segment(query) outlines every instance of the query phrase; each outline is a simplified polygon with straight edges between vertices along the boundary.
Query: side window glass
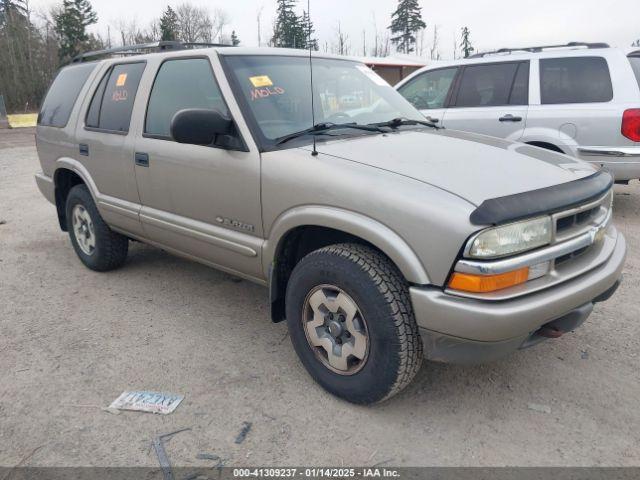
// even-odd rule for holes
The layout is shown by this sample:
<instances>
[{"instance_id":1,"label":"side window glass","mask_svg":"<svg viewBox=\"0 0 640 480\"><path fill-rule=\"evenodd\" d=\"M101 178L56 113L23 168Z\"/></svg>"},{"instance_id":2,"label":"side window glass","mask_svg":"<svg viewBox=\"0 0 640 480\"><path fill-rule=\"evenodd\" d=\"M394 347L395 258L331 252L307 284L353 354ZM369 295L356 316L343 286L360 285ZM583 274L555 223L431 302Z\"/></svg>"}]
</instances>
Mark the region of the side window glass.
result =
<instances>
[{"instance_id":1,"label":"side window glass","mask_svg":"<svg viewBox=\"0 0 640 480\"><path fill-rule=\"evenodd\" d=\"M399 91L404 97L418 109L432 109L443 108L448 94L457 71L457 68L453 68L443 69L427 72L415 78L411 81L400 88Z\"/></svg>"},{"instance_id":2,"label":"side window glass","mask_svg":"<svg viewBox=\"0 0 640 480\"><path fill-rule=\"evenodd\" d=\"M97 88L90 104L85 123L87 127L99 128L99 121L100 111L104 94L105 87L107 82L109 78L110 71L105 75L104 75Z\"/></svg>"},{"instance_id":3,"label":"side window glass","mask_svg":"<svg viewBox=\"0 0 640 480\"><path fill-rule=\"evenodd\" d=\"M85 123L87 127L95 128L108 131L125 133L129 131L132 110L140 80L145 67L144 63L116 64L106 73L97 88L88 110Z\"/></svg>"},{"instance_id":4,"label":"side window glass","mask_svg":"<svg viewBox=\"0 0 640 480\"><path fill-rule=\"evenodd\" d=\"M601 57L574 57L570 58L544 59L540 61L541 104L559 104L607 102L613 100L613 91L610 74L606 60Z\"/></svg>"},{"instance_id":5,"label":"side window glass","mask_svg":"<svg viewBox=\"0 0 640 480\"><path fill-rule=\"evenodd\" d=\"M628 57L635 75L638 82L638 86L640 87L640 54L636 53L634 53L634 54Z\"/></svg>"},{"instance_id":6,"label":"side window glass","mask_svg":"<svg viewBox=\"0 0 640 480\"><path fill-rule=\"evenodd\" d=\"M69 119L71 112L79 94L89 75L95 67L95 64L82 64L78 65L66 67L58 73L50 88L42 105L38 120L38 124L44 126L60 127L65 127Z\"/></svg>"},{"instance_id":7,"label":"side window glass","mask_svg":"<svg viewBox=\"0 0 640 480\"><path fill-rule=\"evenodd\" d=\"M515 79L513 84L509 101L509 105L528 105L529 89L529 62L524 62L519 64Z\"/></svg>"},{"instance_id":8,"label":"side window glass","mask_svg":"<svg viewBox=\"0 0 640 480\"><path fill-rule=\"evenodd\" d=\"M175 113L183 109L196 108L217 110L224 115L230 116L218 85L215 79L208 59L197 58L193 59L180 59L165 61L158 70L149 99L146 116L144 134L170 139L170 122Z\"/></svg>"},{"instance_id":9,"label":"side window glass","mask_svg":"<svg viewBox=\"0 0 640 480\"><path fill-rule=\"evenodd\" d=\"M478 65L465 67L455 105L458 107L468 107L499 106L508 105L512 86L518 65L517 63L502 63L500 64Z\"/></svg>"}]
</instances>

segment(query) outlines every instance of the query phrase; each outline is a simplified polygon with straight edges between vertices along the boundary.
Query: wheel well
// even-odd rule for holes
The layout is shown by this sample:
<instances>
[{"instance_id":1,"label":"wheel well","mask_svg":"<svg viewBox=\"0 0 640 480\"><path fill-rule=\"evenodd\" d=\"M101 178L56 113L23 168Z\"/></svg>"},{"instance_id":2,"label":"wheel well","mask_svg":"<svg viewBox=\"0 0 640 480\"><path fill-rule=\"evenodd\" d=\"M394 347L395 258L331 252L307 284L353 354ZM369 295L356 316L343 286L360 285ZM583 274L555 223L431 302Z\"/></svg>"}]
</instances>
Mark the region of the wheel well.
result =
<instances>
[{"instance_id":1,"label":"wheel well","mask_svg":"<svg viewBox=\"0 0 640 480\"><path fill-rule=\"evenodd\" d=\"M276 250L275 258L270 270L270 288L271 314L273 322L279 322L285 319L285 295L288 282L295 265L305 256L311 252L329 245L341 243L355 243L369 246L374 249L381 251L365 240L361 238L339 230L318 226L300 226L287 232L280 241Z\"/></svg>"},{"instance_id":2,"label":"wheel well","mask_svg":"<svg viewBox=\"0 0 640 480\"><path fill-rule=\"evenodd\" d=\"M538 147L557 152L561 153L565 153L564 151L555 145L547 142L537 141L530 141L532 142L527 142L527 144Z\"/></svg>"},{"instance_id":3,"label":"wheel well","mask_svg":"<svg viewBox=\"0 0 640 480\"><path fill-rule=\"evenodd\" d=\"M66 212L66 201L70 190L76 185L84 183L81 177L73 171L62 168L57 170L54 175L55 194L56 206L60 227L63 231L67 231Z\"/></svg>"}]
</instances>

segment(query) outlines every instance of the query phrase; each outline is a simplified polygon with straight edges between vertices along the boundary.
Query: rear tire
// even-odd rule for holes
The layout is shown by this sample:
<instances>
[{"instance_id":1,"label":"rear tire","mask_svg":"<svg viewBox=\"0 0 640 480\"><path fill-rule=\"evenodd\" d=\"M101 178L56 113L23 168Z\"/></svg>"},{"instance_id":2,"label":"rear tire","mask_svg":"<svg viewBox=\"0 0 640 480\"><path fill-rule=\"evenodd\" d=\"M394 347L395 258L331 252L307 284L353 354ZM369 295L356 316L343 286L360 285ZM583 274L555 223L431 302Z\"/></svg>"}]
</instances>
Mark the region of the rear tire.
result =
<instances>
[{"instance_id":1,"label":"rear tire","mask_svg":"<svg viewBox=\"0 0 640 480\"><path fill-rule=\"evenodd\" d=\"M74 250L84 265L93 270L103 272L118 268L125 263L128 251L128 238L111 230L100 215L88 189L84 184L73 186L69 193L66 202L66 214L67 228Z\"/></svg>"},{"instance_id":2,"label":"rear tire","mask_svg":"<svg viewBox=\"0 0 640 480\"><path fill-rule=\"evenodd\" d=\"M389 259L379 252L369 247L357 244L338 244L317 250L304 257L294 268L287 287L286 298L287 321L293 345L301 361L311 376L327 391L348 401L359 404L370 404L386 400L407 386L421 367L423 358L423 347L411 305L407 283Z\"/></svg>"}]
</instances>

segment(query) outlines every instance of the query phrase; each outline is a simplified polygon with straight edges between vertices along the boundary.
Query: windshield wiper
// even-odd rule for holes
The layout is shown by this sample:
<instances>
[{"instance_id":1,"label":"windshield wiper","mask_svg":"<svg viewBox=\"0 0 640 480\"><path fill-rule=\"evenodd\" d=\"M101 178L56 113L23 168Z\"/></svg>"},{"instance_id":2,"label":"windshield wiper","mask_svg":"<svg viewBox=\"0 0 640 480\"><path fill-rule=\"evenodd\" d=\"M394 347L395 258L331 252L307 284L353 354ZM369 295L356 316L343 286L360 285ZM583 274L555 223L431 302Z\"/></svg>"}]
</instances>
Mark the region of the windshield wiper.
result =
<instances>
[{"instance_id":1,"label":"windshield wiper","mask_svg":"<svg viewBox=\"0 0 640 480\"><path fill-rule=\"evenodd\" d=\"M395 118L385 122L370 124L368 124L372 126L383 127L388 127L394 129L396 129L401 126L420 125L427 126L436 129L443 128L438 126L434 123L426 121L409 119L403 118Z\"/></svg>"},{"instance_id":2,"label":"windshield wiper","mask_svg":"<svg viewBox=\"0 0 640 480\"><path fill-rule=\"evenodd\" d=\"M319 123L310 128L281 137L276 143L276 145L281 145L293 139L308 135L316 135L323 134L331 130L346 129L353 129L374 132L383 133L386 131L376 125L362 125L355 123L346 123L338 124L327 122Z\"/></svg>"}]
</instances>

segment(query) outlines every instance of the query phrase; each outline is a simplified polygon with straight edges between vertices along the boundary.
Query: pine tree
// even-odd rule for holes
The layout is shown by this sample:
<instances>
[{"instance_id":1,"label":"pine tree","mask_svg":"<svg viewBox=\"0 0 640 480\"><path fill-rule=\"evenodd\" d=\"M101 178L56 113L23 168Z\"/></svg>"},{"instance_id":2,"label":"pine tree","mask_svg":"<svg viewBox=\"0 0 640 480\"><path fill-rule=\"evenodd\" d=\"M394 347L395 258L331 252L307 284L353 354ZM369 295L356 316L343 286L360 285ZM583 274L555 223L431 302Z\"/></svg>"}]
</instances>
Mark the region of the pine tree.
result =
<instances>
[{"instance_id":1,"label":"pine tree","mask_svg":"<svg viewBox=\"0 0 640 480\"><path fill-rule=\"evenodd\" d=\"M0 26L4 25L8 22L10 22L12 18L22 18L26 17L28 8L25 0L0 0Z\"/></svg>"},{"instance_id":2,"label":"pine tree","mask_svg":"<svg viewBox=\"0 0 640 480\"><path fill-rule=\"evenodd\" d=\"M305 46L301 47L307 50L311 49L315 51L319 50L317 39L313 37L314 29L313 24L307 11L303 11L303 15L299 19L300 28L302 37L300 42Z\"/></svg>"},{"instance_id":3,"label":"pine tree","mask_svg":"<svg viewBox=\"0 0 640 480\"><path fill-rule=\"evenodd\" d=\"M470 35L470 31L468 27L462 27L462 41L460 45L464 58L468 58L475 50L471 42Z\"/></svg>"},{"instance_id":4,"label":"pine tree","mask_svg":"<svg viewBox=\"0 0 640 480\"><path fill-rule=\"evenodd\" d=\"M174 10L169 6L166 7L168 8L164 11L160 20L160 25L161 41L174 41L178 39L178 17Z\"/></svg>"},{"instance_id":5,"label":"pine tree","mask_svg":"<svg viewBox=\"0 0 640 480\"><path fill-rule=\"evenodd\" d=\"M61 10L55 16L55 30L59 37L60 41L60 46L59 55L61 60L69 60L78 54L85 48L90 39L85 27L97 23L98 18L89 1L90 0L64 0Z\"/></svg>"},{"instance_id":6,"label":"pine tree","mask_svg":"<svg viewBox=\"0 0 640 480\"><path fill-rule=\"evenodd\" d=\"M235 30L233 30L231 34L231 42L232 46L237 46L241 43L240 40L236 34Z\"/></svg>"},{"instance_id":7,"label":"pine tree","mask_svg":"<svg viewBox=\"0 0 640 480\"><path fill-rule=\"evenodd\" d=\"M416 33L422 29L426 28L426 23L422 20L421 8L417 0L398 0L398 6L396 10L392 15L392 21L390 26L388 27L395 36L391 38L391 41L396 47L399 52L410 53L415 50L416 38Z\"/></svg>"},{"instance_id":8,"label":"pine tree","mask_svg":"<svg viewBox=\"0 0 640 480\"><path fill-rule=\"evenodd\" d=\"M299 20L294 10L296 0L277 0L277 12L271 44L276 47L293 48L299 48L302 46L295 44L300 41L300 35Z\"/></svg>"}]
</instances>

